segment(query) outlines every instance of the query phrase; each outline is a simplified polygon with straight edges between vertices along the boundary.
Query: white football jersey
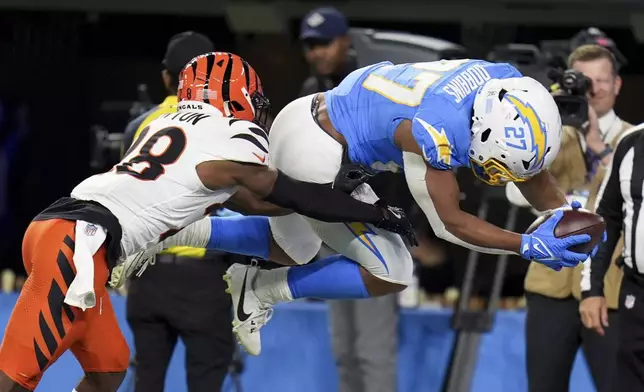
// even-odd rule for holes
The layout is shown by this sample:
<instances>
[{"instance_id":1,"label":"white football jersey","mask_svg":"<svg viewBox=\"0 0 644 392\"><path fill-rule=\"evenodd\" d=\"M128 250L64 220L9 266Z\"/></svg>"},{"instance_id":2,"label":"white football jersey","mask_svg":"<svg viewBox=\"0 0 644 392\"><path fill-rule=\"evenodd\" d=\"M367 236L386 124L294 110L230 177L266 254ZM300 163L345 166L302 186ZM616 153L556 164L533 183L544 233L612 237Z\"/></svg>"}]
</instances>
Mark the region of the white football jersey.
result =
<instances>
[{"instance_id":1,"label":"white football jersey","mask_svg":"<svg viewBox=\"0 0 644 392\"><path fill-rule=\"evenodd\" d=\"M110 210L118 219L122 228L122 247L125 255L131 255L157 243L163 235L180 229L204 217L209 207L226 201L237 191L237 187L213 191L203 185L196 172L196 166L203 161L226 160L268 165L268 138L265 131L251 122L223 117L214 107L198 102L181 102L178 112L163 115L152 121L134 142L121 162L108 172L90 177L73 189L71 196L76 199L96 201Z\"/></svg>"}]
</instances>

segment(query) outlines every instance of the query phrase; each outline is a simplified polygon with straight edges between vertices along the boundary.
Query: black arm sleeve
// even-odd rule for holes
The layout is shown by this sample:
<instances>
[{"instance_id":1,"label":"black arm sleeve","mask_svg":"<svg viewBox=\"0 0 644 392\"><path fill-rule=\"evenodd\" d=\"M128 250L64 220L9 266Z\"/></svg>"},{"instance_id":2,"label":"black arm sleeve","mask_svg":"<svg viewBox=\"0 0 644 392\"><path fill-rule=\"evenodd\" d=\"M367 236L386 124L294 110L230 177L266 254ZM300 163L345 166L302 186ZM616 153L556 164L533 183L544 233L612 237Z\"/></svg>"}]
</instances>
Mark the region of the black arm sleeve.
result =
<instances>
[{"instance_id":1,"label":"black arm sleeve","mask_svg":"<svg viewBox=\"0 0 644 392\"><path fill-rule=\"evenodd\" d=\"M622 210L623 200L620 187L619 169L626 154L632 146L629 139L626 139L621 141L617 147L607 171L607 175L601 185L597 199L597 205L596 212L604 218L606 225L607 240L600 244L597 254L591 259L590 270L590 287L582 287L582 298L604 295L604 277L610 265L613 253L622 231L623 214Z\"/></svg>"},{"instance_id":2,"label":"black arm sleeve","mask_svg":"<svg viewBox=\"0 0 644 392\"><path fill-rule=\"evenodd\" d=\"M361 202L342 192L332 189L331 184L319 184L304 182L293 179L278 171L278 175L271 193L264 200L282 207L290 209L300 214L325 222L360 222L376 224L383 219L383 211L375 205Z\"/></svg>"}]
</instances>

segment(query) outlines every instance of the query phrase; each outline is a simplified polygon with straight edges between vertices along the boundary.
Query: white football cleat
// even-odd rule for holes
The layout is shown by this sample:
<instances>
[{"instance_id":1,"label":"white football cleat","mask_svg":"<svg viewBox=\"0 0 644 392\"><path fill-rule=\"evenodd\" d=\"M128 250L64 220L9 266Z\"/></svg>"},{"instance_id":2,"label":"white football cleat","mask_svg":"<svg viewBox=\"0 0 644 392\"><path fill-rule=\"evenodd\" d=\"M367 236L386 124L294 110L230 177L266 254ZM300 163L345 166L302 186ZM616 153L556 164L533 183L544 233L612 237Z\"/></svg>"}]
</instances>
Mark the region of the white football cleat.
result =
<instances>
[{"instance_id":1,"label":"white football cleat","mask_svg":"<svg viewBox=\"0 0 644 392\"><path fill-rule=\"evenodd\" d=\"M251 355L258 356L261 351L261 342L260 329L269 321L272 316L273 310L271 306L263 304L256 295L253 289L253 283L259 270L258 267L239 264L233 264L227 271L224 278L228 286L226 292L230 294L232 298L234 312L233 331L236 335L239 342L246 350Z\"/></svg>"}]
</instances>

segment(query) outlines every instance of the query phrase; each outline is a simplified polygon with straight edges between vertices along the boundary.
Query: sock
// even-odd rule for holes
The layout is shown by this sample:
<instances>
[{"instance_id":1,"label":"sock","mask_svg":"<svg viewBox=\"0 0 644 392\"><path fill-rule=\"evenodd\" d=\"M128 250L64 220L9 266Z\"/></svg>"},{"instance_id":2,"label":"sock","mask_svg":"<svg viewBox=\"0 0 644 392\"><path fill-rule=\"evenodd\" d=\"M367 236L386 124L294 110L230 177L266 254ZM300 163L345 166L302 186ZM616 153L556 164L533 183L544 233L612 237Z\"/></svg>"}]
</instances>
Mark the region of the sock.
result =
<instances>
[{"instance_id":1,"label":"sock","mask_svg":"<svg viewBox=\"0 0 644 392\"><path fill-rule=\"evenodd\" d=\"M255 293L262 303L273 305L282 302L287 302L300 298L339 299L345 299L368 298L369 296L359 271L359 265L342 255L334 255L305 265L290 267L284 267L271 270L259 270L252 286Z\"/></svg>"},{"instance_id":2,"label":"sock","mask_svg":"<svg viewBox=\"0 0 644 392\"><path fill-rule=\"evenodd\" d=\"M211 217L211 234L206 248L227 252L268 259L270 251L271 232L268 217L258 216L232 216L228 217Z\"/></svg>"},{"instance_id":3,"label":"sock","mask_svg":"<svg viewBox=\"0 0 644 392\"><path fill-rule=\"evenodd\" d=\"M368 298L369 295L361 276L359 269L359 265L355 262L342 255L334 255L305 265L293 267L289 269L287 278L289 287L293 298L346 299L351 299Z\"/></svg>"},{"instance_id":4,"label":"sock","mask_svg":"<svg viewBox=\"0 0 644 392\"><path fill-rule=\"evenodd\" d=\"M270 270L259 270L253 282L253 290L260 301L265 304L273 305L282 302L289 302L294 299L290 290L287 277L291 267L282 267Z\"/></svg>"}]
</instances>

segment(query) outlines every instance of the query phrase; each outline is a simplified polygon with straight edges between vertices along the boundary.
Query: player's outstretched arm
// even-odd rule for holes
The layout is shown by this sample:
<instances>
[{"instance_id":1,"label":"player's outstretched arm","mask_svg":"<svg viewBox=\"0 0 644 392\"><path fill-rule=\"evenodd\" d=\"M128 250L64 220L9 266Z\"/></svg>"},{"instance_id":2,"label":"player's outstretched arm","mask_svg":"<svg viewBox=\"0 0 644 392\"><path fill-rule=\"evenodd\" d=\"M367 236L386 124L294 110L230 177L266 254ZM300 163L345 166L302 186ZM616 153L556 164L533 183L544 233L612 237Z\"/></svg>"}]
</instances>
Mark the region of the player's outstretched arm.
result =
<instances>
[{"instance_id":1,"label":"player's outstretched arm","mask_svg":"<svg viewBox=\"0 0 644 392\"><path fill-rule=\"evenodd\" d=\"M554 269L559 269L563 266L573 266L585 259L587 255L569 251L568 248L574 245L586 242L591 238L587 235L571 236L557 239L554 235L554 228L563 215L563 211L559 211L546 221L532 234L519 234L502 229L461 210L459 205L460 191L454 173L450 170L440 170L428 167L419 155L406 152L404 154L405 173L410 191L421 208L425 212L432 227L438 236L443 239L479 252L498 254L507 253L516 253L527 259L541 262Z\"/></svg>"},{"instance_id":2,"label":"player's outstretched arm","mask_svg":"<svg viewBox=\"0 0 644 392\"><path fill-rule=\"evenodd\" d=\"M544 170L539 173L527 181L516 184L519 189L528 202L538 211L544 211L561 207L567 204L565 196L559 189L555 179L548 170Z\"/></svg>"},{"instance_id":3,"label":"player's outstretched arm","mask_svg":"<svg viewBox=\"0 0 644 392\"><path fill-rule=\"evenodd\" d=\"M440 170L429 167L420 155L408 152L403 153L404 160L405 174L409 188L415 200L425 213L432 228L438 237L443 239L479 252L496 254L511 253L519 254L521 245L521 234L515 233L502 229L460 209L460 190L454 174L451 170Z\"/></svg>"},{"instance_id":4,"label":"player's outstretched arm","mask_svg":"<svg viewBox=\"0 0 644 392\"><path fill-rule=\"evenodd\" d=\"M265 166L231 161L210 161L201 163L197 167L197 172L204 185L213 190L237 186L243 186L263 200L283 207L303 215L325 222L359 222L370 223L378 227L410 237L414 236L410 223L402 212L387 206L364 203L355 199L341 191L335 190L328 184L307 183L293 179L282 173Z\"/></svg>"},{"instance_id":5,"label":"player's outstretched arm","mask_svg":"<svg viewBox=\"0 0 644 392\"><path fill-rule=\"evenodd\" d=\"M252 215L269 216L282 216L291 214L293 211L276 205L260 199L258 196L247 189L242 187L229 199L225 202L223 206L228 209L242 214L248 216Z\"/></svg>"},{"instance_id":6,"label":"player's outstretched arm","mask_svg":"<svg viewBox=\"0 0 644 392\"><path fill-rule=\"evenodd\" d=\"M381 220L383 212L378 207L358 201L345 194L333 190L328 185L307 183L294 180L280 172L272 170L265 166L231 161L211 161L202 163L198 166L197 171L204 184L209 188L215 190L235 186L241 186L255 194L258 198L319 220L339 222L350 221L361 221L371 223Z\"/></svg>"}]
</instances>

